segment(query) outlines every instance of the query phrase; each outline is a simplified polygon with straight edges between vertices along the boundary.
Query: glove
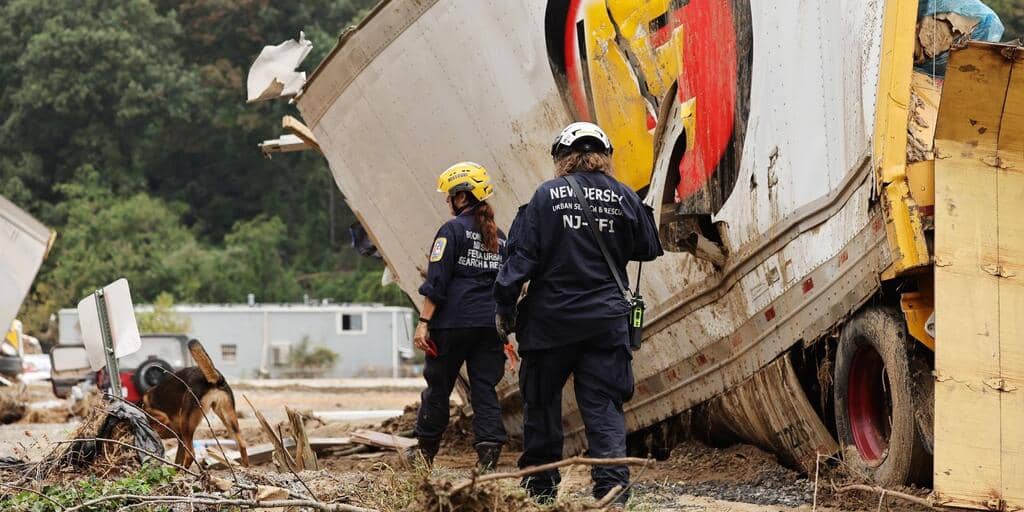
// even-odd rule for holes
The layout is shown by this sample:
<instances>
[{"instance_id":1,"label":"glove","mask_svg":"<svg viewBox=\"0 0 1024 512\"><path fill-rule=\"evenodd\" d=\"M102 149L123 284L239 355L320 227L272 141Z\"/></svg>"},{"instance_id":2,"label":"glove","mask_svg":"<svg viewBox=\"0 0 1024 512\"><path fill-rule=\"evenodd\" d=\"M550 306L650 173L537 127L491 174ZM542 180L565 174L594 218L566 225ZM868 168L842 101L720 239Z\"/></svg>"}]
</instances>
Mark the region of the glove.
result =
<instances>
[{"instance_id":1,"label":"glove","mask_svg":"<svg viewBox=\"0 0 1024 512\"><path fill-rule=\"evenodd\" d=\"M495 323L496 328L499 335L503 341L507 341L508 338L514 331L515 318L508 318L500 313L496 314Z\"/></svg>"},{"instance_id":2,"label":"glove","mask_svg":"<svg viewBox=\"0 0 1024 512\"><path fill-rule=\"evenodd\" d=\"M504 348L505 354L508 361L507 371L511 372L515 370L519 359L516 350L516 348L511 341L505 342Z\"/></svg>"}]
</instances>

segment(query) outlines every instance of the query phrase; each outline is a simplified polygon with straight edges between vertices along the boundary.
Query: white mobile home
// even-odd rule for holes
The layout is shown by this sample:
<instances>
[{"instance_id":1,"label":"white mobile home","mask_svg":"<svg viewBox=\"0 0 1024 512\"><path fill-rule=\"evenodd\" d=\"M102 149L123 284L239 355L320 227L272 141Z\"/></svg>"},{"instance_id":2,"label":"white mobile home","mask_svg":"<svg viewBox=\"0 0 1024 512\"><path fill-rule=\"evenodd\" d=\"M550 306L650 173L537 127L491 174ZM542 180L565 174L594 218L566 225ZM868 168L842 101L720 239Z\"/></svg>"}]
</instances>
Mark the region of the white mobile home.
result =
<instances>
[{"instance_id":1,"label":"white mobile home","mask_svg":"<svg viewBox=\"0 0 1024 512\"><path fill-rule=\"evenodd\" d=\"M358 377L398 377L400 372L400 351L411 351L412 323L412 309L403 307L389 307L373 304L340 304L318 305L292 304L257 304L201 305L175 305L174 312L190 324L188 336L201 340L217 366L227 378L253 378L260 376L279 378L296 376L297 369L290 362L305 339L310 349L325 347L338 355L336 362L316 376L335 378ZM60 344L79 344L81 340L77 311L73 309L64 309L59 312ZM136 307L137 314L152 311L150 306Z\"/></svg>"}]
</instances>

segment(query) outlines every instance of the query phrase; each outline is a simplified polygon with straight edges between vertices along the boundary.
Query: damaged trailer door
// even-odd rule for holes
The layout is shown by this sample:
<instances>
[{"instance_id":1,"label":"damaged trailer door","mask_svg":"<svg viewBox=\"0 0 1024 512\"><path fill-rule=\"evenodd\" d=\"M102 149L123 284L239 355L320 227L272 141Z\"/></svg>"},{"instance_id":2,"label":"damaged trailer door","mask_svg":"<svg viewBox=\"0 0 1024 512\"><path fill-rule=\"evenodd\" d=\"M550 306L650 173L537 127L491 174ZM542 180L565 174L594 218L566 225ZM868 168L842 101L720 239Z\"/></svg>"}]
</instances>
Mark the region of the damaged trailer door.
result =
<instances>
[{"instance_id":1,"label":"damaged trailer door","mask_svg":"<svg viewBox=\"0 0 1024 512\"><path fill-rule=\"evenodd\" d=\"M0 195L0 327L0 331L6 331L16 316L56 235L44 225Z\"/></svg>"}]
</instances>

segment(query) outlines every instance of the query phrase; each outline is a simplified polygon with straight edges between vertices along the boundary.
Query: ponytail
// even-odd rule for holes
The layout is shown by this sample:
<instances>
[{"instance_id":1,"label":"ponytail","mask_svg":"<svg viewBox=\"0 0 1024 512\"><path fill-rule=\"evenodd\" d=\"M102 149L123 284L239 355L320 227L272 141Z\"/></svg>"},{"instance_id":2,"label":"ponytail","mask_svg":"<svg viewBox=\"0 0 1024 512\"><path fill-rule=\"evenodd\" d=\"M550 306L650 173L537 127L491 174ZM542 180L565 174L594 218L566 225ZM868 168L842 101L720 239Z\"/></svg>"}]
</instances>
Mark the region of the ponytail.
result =
<instances>
[{"instance_id":1,"label":"ponytail","mask_svg":"<svg viewBox=\"0 0 1024 512\"><path fill-rule=\"evenodd\" d=\"M489 252L494 253L499 253L498 229L494 218L495 216L492 208L486 201L482 201L475 206L473 213L476 221L477 227L481 234L484 249Z\"/></svg>"}]
</instances>

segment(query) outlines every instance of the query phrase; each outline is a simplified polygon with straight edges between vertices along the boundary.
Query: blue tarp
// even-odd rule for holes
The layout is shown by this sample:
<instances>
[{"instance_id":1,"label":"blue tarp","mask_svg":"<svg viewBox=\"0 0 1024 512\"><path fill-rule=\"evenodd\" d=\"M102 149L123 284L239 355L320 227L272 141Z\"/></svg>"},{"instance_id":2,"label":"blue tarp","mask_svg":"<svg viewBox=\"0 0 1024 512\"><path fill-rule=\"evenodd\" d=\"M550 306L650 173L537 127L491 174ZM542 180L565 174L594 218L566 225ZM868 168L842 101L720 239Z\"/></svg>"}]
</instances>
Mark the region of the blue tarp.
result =
<instances>
[{"instance_id":1,"label":"blue tarp","mask_svg":"<svg viewBox=\"0 0 1024 512\"><path fill-rule=\"evenodd\" d=\"M940 13L956 13L963 16L978 19L979 23L971 33L971 40L994 42L999 42L1004 32L1004 27L997 14L990 8L979 0L921 0L919 4L918 20ZM933 59L914 67L918 70L939 77L944 76L949 55L948 51L940 54Z\"/></svg>"}]
</instances>

